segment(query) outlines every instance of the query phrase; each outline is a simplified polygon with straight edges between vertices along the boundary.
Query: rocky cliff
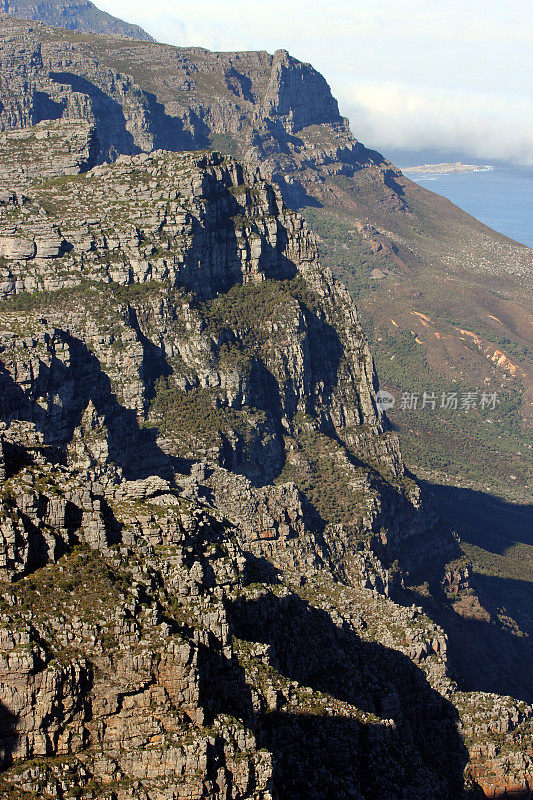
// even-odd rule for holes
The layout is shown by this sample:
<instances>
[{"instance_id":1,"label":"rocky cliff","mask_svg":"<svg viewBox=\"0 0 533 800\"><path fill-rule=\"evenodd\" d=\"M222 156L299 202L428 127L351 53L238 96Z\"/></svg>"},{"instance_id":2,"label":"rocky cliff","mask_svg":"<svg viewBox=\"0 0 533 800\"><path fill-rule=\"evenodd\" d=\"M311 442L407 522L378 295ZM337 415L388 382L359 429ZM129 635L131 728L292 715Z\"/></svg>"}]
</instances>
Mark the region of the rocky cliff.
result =
<instances>
[{"instance_id":1,"label":"rocky cliff","mask_svg":"<svg viewBox=\"0 0 533 800\"><path fill-rule=\"evenodd\" d=\"M396 436L387 430L374 398L377 385L372 359L349 294L319 265L316 240L301 218L285 206L278 191L260 177L257 171L215 153L172 155L163 151L118 159L114 165L93 168L89 173L67 175L74 162L86 168L92 132L73 122L40 124L31 130L6 134L4 175L19 177L14 191L5 190L0 233L1 270L0 293L18 310L33 296L52 300L45 317L65 324L65 306L73 300L96 310L89 316L70 307L69 335L88 341L91 329L109 330L119 297L105 287L122 287L127 304L115 334L112 326L94 355L105 364L120 402L139 415L143 423L160 427L165 439L161 447L176 458L208 460L248 479L251 504L256 504L263 486L295 477L315 490L314 473L328 472L332 484L314 499L317 523L332 540L339 538L332 525L348 525L356 541L370 537L391 563L404 542L432 521L420 508L419 490L404 474ZM52 446L64 445L88 401L101 403L88 392L90 384L67 372L58 390L63 411L57 418L54 399L38 381L29 391L28 421L41 414L40 426ZM28 146L36 155L42 141L48 155L66 150L65 138L71 143L65 175L41 179L51 170L45 166L28 194L22 183L28 171ZM137 443L120 442L122 467L130 471L137 459ZM277 540L281 524L285 512L279 510L266 539ZM252 513L255 538L267 524ZM302 504L295 489L286 498L297 510ZM391 518L388 539L381 531L383 514ZM237 482L233 493L244 503L244 484ZM225 502L231 505L232 493L224 485ZM53 362L54 336L46 347ZM6 414L12 400L5 394ZM334 485L344 477L346 488Z\"/></svg>"},{"instance_id":2,"label":"rocky cliff","mask_svg":"<svg viewBox=\"0 0 533 800\"><path fill-rule=\"evenodd\" d=\"M0 131L23 127L52 119L78 120L96 126L92 164L112 161L118 156L161 148L178 151L211 147L260 167L262 175L278 185L288 206L300 209L321 240L322 259L356 296L386 388L397 396L408 390L454 391L459 384L466 390L485 388L504 397L499 416L490 424L479 414L454 420L454 444L450 439L449 419L443 413L403 415L394 409L391 415L402 436L412 466L425 467L430 478L460 481L510 497L527 498L531 475L524 454L529 452L525 422L531 419L533 383L530 325L532 251L481 224L446 200L409 181L394 165L356 141L321 75L285 52L215 53L199 48L179 48L148 42L55 29L35 23L31 27L9 15L0 15Z\"/></svg>"},{"instance_id":3,"label":"rocky cliff","mask_svg":"<svg viewBox=\"0 0 533 800\"><path fill-rule=\"evenodd\" d=\"M260 165L263 174L281 181L287 192L296 172L300 194L305 182L322 181L326 175L355 173L359 168L376 166L376 175L386 176L394 168L378 154L367 150L353 138L325 79L317 71L280 49L273 56L263 52L235 53L215 53L199 48L183 48L58 31L37 24L30 32L23 24L2 14L0 24L4 39L1 50L3 90L0 129L20 127L45 119L77 118L95 122L99 135L99 160L110 160L121 154L132 154L160 147L171 150L194 149L213 144L222 150ZM16 86L21 92L19 114L10 113L8 101ZM390 194L390 203L401 203L393 187ZM24 87L19 87L21 74L27 79Z\"/></svg>"},{"instance_id":4,"label":"rocky cliff","mask_svg":"<svg viewBox=\"0 0 533 800\"><path fill-rule=\"evenodd\" d=\"M416 605L398 605L402 583L412 574L456 588L466 569L453 561L456 544L403 466L397 439L376 405L377 378L355 307L345 288L320 263L316 238L258 170L213 151L121 155L113 164L93 166L100 139L97 121L72 118L3 133L0 154L0 300L1 502L1 792L7 799L33 797L132 800L203 798L456 798L529 794L532 707L498 695L460 692L450 663L446 633Z\"/></svg>"},{"instance_id":5,"label":"rocky cliff","mask_svg":"<svg viewBox=\"0 0 533 800\"><path fill-rule=\"evenodd\" d=\"M47 119L80 119L95 123L98 133L98 161L109 161L120 155L161 148L172 150L195 149L210 146L260 166L263 175L279 185L285 200L293 207L305 207L331 246L329 231L332 225L343 240L350 239L354 255L346 270L339 259L331 259L331 265L352 283L358 268L363 267L363 283L371 278L368 266L378 265L390 276L417 274L429 262L457 271L467 262L474 274L514 276L523 284L531 262L530 251L501 236L441 198L411 182L383 156L356 141L325 79L311 65L300 62L285 51L224 53L54 29L37 23L29 32L26 24L0 13L2 77L0 88L0 130L26 126Z\"/></svg>"}]
</instances>

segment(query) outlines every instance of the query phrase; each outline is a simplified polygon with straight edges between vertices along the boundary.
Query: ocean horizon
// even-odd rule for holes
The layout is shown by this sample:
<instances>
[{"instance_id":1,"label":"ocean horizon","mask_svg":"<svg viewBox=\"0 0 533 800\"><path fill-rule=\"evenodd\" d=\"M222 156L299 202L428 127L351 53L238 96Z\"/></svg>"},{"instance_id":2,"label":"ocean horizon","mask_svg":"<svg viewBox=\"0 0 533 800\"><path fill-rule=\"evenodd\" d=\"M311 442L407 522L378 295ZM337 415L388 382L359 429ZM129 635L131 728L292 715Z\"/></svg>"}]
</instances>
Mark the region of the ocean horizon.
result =
<instances>
[{"instance_id":1,"label":"ocean horizon","mask_svg":"<svg viewBox=\"0 0 533 800\"><path fill-rule=\"evenodd\" d=\"M529 247L533 247L533 168L481 161L463 156L444 159L433 153L431 161L426 157L430 154L418 154L418 159L414 154L408 159L404 157L395 161L406 177L434 192L445 197L470 214L492 228ZM413 167L429 164L454 163L458 161L488 168L463 172L435 173L428 169L422 173L411 171Z\"/></svg>"}]
</instances>

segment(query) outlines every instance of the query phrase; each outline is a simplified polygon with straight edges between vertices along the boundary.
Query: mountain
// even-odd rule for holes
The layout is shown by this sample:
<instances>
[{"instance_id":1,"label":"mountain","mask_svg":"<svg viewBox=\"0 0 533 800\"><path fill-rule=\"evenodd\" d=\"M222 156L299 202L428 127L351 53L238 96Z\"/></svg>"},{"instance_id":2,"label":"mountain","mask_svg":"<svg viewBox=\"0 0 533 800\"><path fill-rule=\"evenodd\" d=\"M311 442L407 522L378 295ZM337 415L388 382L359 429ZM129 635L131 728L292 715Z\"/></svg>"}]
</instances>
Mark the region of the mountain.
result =
<instances>
[{"instance_id":1,"label":"mountain","mask_svg":"<svg viewBox=\"0 0 533 800\"><path fill-rule=\"evenodd\" d=\"M19 19L25 20L38 21L48 25L55 26L67 29L100 34L110 34L125 38L130 38L148 41L154 41L152 37L137 25L131 24L117 18L101 10L88 0L77 2L66 0L58 0L39 2L31 0L1 0L0 9L3 13L10 14Z\"/></svg>"},{"instance_id":2,"label":"mountain","mask_svg":"<svg viewBox=\"0 0 533 800\"><path fill-rule=\"evenodd\" d=\"M158 798L437 798L528 797L533 776L527 559L520 577L498 574L506 555L485 575L475 570L441 511L469 529L511 520L520 542L529 527L514 506L419 483L405 466L396 433L378 404L379 379L352 296L321 260L372 240L377 257L391 247L396 267L383 281L423 273L440 247L442 271L464 235L474 236L472 273L502 274L497 249L520 271L530 253L406 180L392 164L354 140L323 77L285 52L221 54L59 30L36 24L31 30L7 15L0 20L0 315L1 507L0 788L5 797ZM396 223L405 235L355 225L349 240L336 215L362 209ZM361 273L339 260L337 264L365 304ZM300 206L319 235L290 206Z\"/></svg>"},{"instance_id":3,"label":"mountain","mask_svg":"<svg viewBox=\"0 0 533 800\"><path fill-rule=\"evenodd\" d=\"M404 467L396 438L376 404L377 378L350 294L320 265L316 238L256 169L214 152L145 152L86 170L95 148L93 126L62 119L7 133L2 143L0 208L2 404L2 609L1 710L2 790L6 796L164 798L407 797L461 798L525 788L532 768L525 749L532 733L533 707L493 693L464 691L454 677L446 632L412 602L404 586L430 580L436 597L465 603L486 615L469 583L469 566L431 503ZM518 661L526 655L508 635L509 656Z\"/></svg>"},{"instance_id":4,"label":"mountain","mask_svg":"<svg viewBox=\"0 0 533 800\"><path fill-rule=\"evenodd\" d=\"M99 141L99 161L154 148L171 149L213 147L259 165L264 175L279 185L287 204L299 209L320 237L324 262L345 282L357 300L385 385L399 400L391 415L402 437L411 465L442 482L458 481L476 490L495 492L510 499L527 500L531 474L528 443L533 385L530 356L531 250L486 227L449 202L410 181L384 157L356 142L323 77L286 53L214 53L198 48L183 48L41 29L26 35L20 22L4 17L2 24L5 58L12 59L13 45L33 79L21 96L6 96L0 126L26 125L46 118L79 117L95 120ZM468 413L451 415L437 407L434 413L398 413L401 392L436 393L457 391L498 394L498 407L490 419L477 408ZM64 66L63 49L69 51L69 67Z\"/></svg>"},{"instance_id":5,"label":"mountain","mask_svg":"<svg viewBox=\"0 0 533 800\"><path fill-rule=\"evenodd\" d=\"M20 128L46 119L69 118L95 122L96 163L156 148L178 150L212 147L258 165L263 174L278 185L288 205L301 211L320 239L322 259L345 282L357 302L385 389L394 395L397 404L388 412L400 436L409 466L432 483L461 486L450 520L480 573L499 579L531 581L531 537L521 519L531 511L505 505L487 549L487 527L494 524L480 513L472 526L471 497L481 509L490 505L492 494L509 501L529 502L532 470L530 440L532 378L530 309L532 251L489 229L451 203L406 179L388 160L355 140L322 75L284 52L214 53L198 48L182 48L51 29L37 24L32 32L8 15L0 23L3 36L0 129ZM417 408L402 410L400 401L404 391L418 398ZM441 409L442 397L457 392L458 410ZM496 398L495 409L480 409L482 393ZM461 397L472 391L475 407L461 409ZM435 398L435 408L422 406L424 392ZM445 488L438 490L447 509Z\"/></svg>"}]
</instances>

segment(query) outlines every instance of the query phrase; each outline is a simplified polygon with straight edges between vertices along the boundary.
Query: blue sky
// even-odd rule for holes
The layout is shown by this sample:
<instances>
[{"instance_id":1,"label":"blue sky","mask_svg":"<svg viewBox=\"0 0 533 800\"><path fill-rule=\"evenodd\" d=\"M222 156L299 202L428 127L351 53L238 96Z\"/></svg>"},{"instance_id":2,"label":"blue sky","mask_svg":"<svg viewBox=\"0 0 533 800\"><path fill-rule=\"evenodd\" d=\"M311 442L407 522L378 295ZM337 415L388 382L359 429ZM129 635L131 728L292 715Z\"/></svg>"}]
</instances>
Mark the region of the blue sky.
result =
<instances>
[{"instance_id":1,"label":"blue sky","mask_svg":"<svg viewBox=\"0 0 533 800\"><path fill-rule=\"evenodd\" d=\"M120 17L140 24L157 39L171 44L200 46L220 50L264 49L270 52L283 47L302 60L311 63L325 75L340 103L341 112L349 117L354 135L368 145L380 149L436 149L460 151L485 160L499 159L533 165L533 16L531 0L376 0L366 4L334 0L330 4L313 0L281 0L238 2L231 0L197 0L193 3L175 0L96 0L98 6Z\"/></svg>"}]
</instances>

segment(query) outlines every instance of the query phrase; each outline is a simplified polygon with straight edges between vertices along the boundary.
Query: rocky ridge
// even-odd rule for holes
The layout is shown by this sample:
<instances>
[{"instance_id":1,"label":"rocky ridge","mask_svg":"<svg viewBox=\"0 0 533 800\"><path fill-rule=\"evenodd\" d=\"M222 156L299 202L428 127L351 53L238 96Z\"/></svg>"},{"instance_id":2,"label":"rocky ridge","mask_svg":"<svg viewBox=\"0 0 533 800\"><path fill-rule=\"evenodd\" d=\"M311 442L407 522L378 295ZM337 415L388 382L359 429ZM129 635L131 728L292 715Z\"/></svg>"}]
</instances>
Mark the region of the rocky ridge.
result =
<instances>
[{"instance_id":1,"label":"rocky ridge","mask_svg":"<svg viewBox=\"0 0 533 800\"><path fill-rule=\"evenodd\" d=\"M410 797L528 796L532 708L507 697L459 692L448 656L446 634L416 606L404 607L393 601L408 573L434 574L455 556L454 543L404 468L397 441L375 403L377 382L369 349L348 292L320 265L315 237L257 170L215 152L138 154L89 170L96 126L59 122L38 124L29 134L5 133L0 204L1 332L2 488L2 758L1 790L7 797L158 798ZM44 141L42 175L25 167L29 143L38 155ZM66 152L66 175L57 176L52 151ZM453 563L443 578L453 584Z\"/></svg>"},{"instance_id":2,"label":"rocky ridge","mask_svg":"<svg viewBox=\"0 0 533 800\"><path fill-rule=\"evenodd\" d=\"M360 539L366 529L387 548L390 562L399 554L380 532L380 493L385 492L389 506L399 512L404 503L414 511L413 523L395 522L405 541L428 525L415 484L404 476L396 436L386 430L375 402L376 380L372 360L349 295L318 263L317 244L300 217L285 207L279 193L252 170L217 154L193 155L160 152L120 159L112 166L97 167L85 175L46 180L32 187L32 196L7 195L0 233L3 273L0 289L5 298L62 291L76 299L82 286L89 303L100 306L101 320L75 315L68 333L84 339L93 325L108 331L94 355L107 365L120 402L164 429L164 449L179 457L197 460L199 455L246 477L257 488L305 469L311 472L331 460L333 473L350 478L345 513L335 523L348 520ZM97 286L139 286L136 302L140 308L121 312L128 330L109 328L108 298ZM59 444L64 437L65 418L52 427L44 414L43 421L50 443ZM66 317L62 302L46 313L47 325ZM208 437L210 422L226 429L219 440ZM356 454L363 450L376 475L369 478L369 465L358 465ZM52 359L58 337L50 331L46 346ZM360 495L366 495L366 513L354 514ZM309 452L318 454L319 464L308 464ZM10 165L16 163L12 149L8 151ZM243 486L236 487L236 496L243 497ZM10 134L12 142L26 141ZM60 132L57 123L48 132Z\"/></svg>"},{"instance_id":3,"label":"rocky ridge","mask_svg":"<svg viewBox=\"0 0 533 800\"><path fill-rule=\"evenodd\" d=\"M12 17L0 14L2 76L0 130L27 126L45 119L80 119L97 124L99 161L159 148L178 150L212 147L260 166L263 175L279 185L289 205L324 208L327 218L340 206L351 215L349 229L355 236L363 261L377 257L380 265L395 272L415 270L429 258L447 269L461 267L467 258L476 272L494 274L503 270L526 284L531 254L453 206L409 181L393 164L355 139L325 79L311 65L300 62L285 51L222 53L55 29L36 23L31 30ZM433 217L431 238L423 235L429 216ZM449 237L448 217L456 235ZM463 245L465 238L471 243L467 253ZM22 86L20 74L27 76Z\"/></svg>"},{"instance_id":4,"label":"rocky ridge","mask_svg":"<svg viewBox=\"0 0 533 800\"><path fill-rule=\"evenodd\" d=\"M262 174L279 182L287 193L305 192L305 186L334 175L352 175L366 167L382 182L389 203L399 207L403 204L392 179L401 174L379 154L367 149L354 139L323 76L282 49L271 55L264 52L214 53L201 48L183 48L58 31L38 24L28 31L16 20L0 14L2 75L0 129L24 127L45 119L76 118L97 124L100 161L161 147L170 150L196 149L211 145L261 166ZM18 110L10 110L9 100L16 85ZM26 78L25 86L19 85L21 74Z\"/></svg>"},{"instance_id":5,"label":"rocky ridge","mask_svg":"<svg viewBox=\"0 0 533 800\"><path fill-rule=\"evenodd\" d=\"M138 26L126 22L100 10L89 0L58 0L39 2L31 0L3 0L0 4L0 10L17 18L30 21L38 21L48 25L55 26L67 29L102 34L110 34L124 38L130 38L153 42L153 38Z\"/></svg>"}]
</instances>

